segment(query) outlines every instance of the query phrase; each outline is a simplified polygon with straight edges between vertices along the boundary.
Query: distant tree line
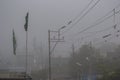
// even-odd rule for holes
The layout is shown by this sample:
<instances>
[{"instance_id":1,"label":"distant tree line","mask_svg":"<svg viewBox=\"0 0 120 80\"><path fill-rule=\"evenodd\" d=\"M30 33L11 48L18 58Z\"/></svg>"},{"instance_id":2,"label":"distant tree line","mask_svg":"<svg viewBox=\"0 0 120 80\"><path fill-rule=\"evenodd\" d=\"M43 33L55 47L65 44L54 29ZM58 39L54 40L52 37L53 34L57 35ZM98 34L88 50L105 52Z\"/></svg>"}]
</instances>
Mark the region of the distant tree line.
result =
<instances>
[{"instance_id":1,"label":"distant tree line","mask_svg":"<svg viewBox=\"0 0 120 80\"><path fill-rule=\"evenodd\" d=\"M120 76L120 63L119 65L120 61L120 46L119 46L116 48L115 48L113 52L107 52L107 55L105 56L101 55L101 51L93 46L94 45L88 44L86 45L82 45L79 49L79 50L72 52L71 57L70 55L69 66L69 73L71 77L72 75L72 78L76 79L80 78L79 79L84 76L87 77L93 78L93 76L97 78L95 79L102 80L116 80L116 78L119 78L120 80L119 74Z\"/></svg>"}]
</instances>

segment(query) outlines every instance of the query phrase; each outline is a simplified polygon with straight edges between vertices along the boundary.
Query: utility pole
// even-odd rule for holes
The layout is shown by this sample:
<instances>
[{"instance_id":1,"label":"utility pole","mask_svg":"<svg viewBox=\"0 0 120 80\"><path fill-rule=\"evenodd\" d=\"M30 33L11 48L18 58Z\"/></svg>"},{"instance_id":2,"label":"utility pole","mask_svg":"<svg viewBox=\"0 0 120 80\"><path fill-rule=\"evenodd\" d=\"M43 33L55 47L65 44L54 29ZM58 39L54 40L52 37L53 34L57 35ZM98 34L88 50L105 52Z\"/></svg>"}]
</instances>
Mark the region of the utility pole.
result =
<instances>
[{"instance_id":1,"label":"utility pole","mask_svg":"<svg viewBox=\"0 0 120 80\"><path fill-rule=\"evenodd\" d=\"M88 80L91 80L92 73L92 69L91 58L92 54L91 53L89 57L86 57L86 59L88 62L88 70L89 68L88 73ZM90 40L89 46L91 51L92 49L93 50L92 46L92 42ZM92 52L93 52L94 51L92 51Z\"/></svg>"},{"instance_id":2,"label":"utility pole","mask_svg":"<svg viewBox=\"0 0 120 80\"><path fill-rule=\"evenodd\" d=\"M66 27L61 27L58 31L54 31L48 30L48 41L49 55L49 75L48 76L49 80L52 80L52 76L51 65L51 55L55 48L59 41L60 42L64 42L64 37L61 38L60 35L60 30ZM53 38L51 38L51 33L53 33L57 34L57 36L53 36ZM51 49L51 42L55 43L55 44Z\"/></svg>"},{"instance_id":3,"label":"utility pole","mask_svg":"<svg viewBox=\"0 0 120 80\"><path fill-rule=\"evenodd\" d=\"M115 22L116 17L115 13L115 9L113 9L114 16L113 19L113 25L117 24Z\"/></svg>"},{"instance_id":4,"label":"utility pole","mask_svg":"<svg viewBox=\"0 0 120 80\"><path fill-rule=\"evenodd\" d=\"M73 59L75 59L75 48L73 43L72 45L72 49Z\"/></svg>"},{"instance_id":5,"label":"utility pole","mask_svg":"<svg viewBox=\"0 0 120 80\"><path fill-rule=\"evenodd\" d=\"M48 75L49 79L50 80L51 80L51 56L50 45L51 47L50 42L50 30L48 30L48 41L49 47L48 45L49 49L49 77Z\"/></svg>"}]
</instances>

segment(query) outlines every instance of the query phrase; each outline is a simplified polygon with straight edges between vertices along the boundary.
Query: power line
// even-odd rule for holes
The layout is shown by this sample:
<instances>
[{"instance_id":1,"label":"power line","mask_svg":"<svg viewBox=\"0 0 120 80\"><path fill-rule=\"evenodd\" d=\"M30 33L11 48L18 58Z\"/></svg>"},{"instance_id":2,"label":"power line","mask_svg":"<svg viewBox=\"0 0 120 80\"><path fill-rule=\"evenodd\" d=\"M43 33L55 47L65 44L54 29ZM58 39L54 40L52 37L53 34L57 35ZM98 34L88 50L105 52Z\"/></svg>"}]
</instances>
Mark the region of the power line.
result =
<instances>
[{"instance_id":1,"label":"power line","mask_svg":"<svg viewBox=\"0 0 120 80\"><path fill-rule=\"evenodd\" d=\"M109 33L105 35L104 35L100 38L105 39L105 42L109 41L107 39L106 41L106 37L108 39L109 37L109 40L114 39L112 38L117 37L117 39L120 35L119 33L120 33L118 29L117 33ZM93 38L93 40L94 40L94 39ZM97 41L98 41L98 40L97 39ZM96 44L96 43L95 42L95 44Z\"/></svg>"},{"instance_id":2,"label":"power line","mask_svg":"<svg viewBox=\"0 0 120 80\"><path fill-rule=\"evenodd\" d=\"M110 15L112 11L113 12L113 10L110 11L105 15L104 16L96 21L94 21L98 23L93 24L90 26L89 27L95 26L103 22L113 16L114 14L113 15ZM104 30L96 31L96 33L101 32L107 30L107 28L105 30L103 29ZM120 6L120 4L115 7L114 9L118 8ZM115 12L115 14L118 14L120 12L120 10L119 11ZM86 31L86 30L88 30L89 28L83 30L84 33L84 30ZM82 33L82 31L80 31L79 33ZM110 16L108 16L109 14ZM106 17L107 15L108 17ZM100 22L99 20L101 20ZM73 27L72 25L71 27ZM105 17L106 17L106 18Z\"/></svg>"},{"instance_id":3,"label":"power line","mask_svg":"<svg viewBox=\"0 0 120 80\"><path fill-rule=\"evenodd\" d=\"M95 21L95 24L93 24L87 28L81 31L75 35L72 35L74 37L79 34L105 21L106 20L115 15L114 14L110 15L112 11L113 12L113 9L106 14L105 15L97 20L97 21ZM92 33L95 33L95 34L107 30L107 29L110 29L111 27L108 27L109 28L103 29L104 30L96 31L96 32L92 32ZM120 4L115 7L114 9L120 7ZM120 10L119 11L115 12L115 14L118 14L120 12ZM108 16L109 14L110 16ZM107 15L108 17L106 17ZM100 21L100 20L102 20ZM105 17L106 17L106 18ZM89 37L89 36L88 37Z\"/></svg>"},{"instance_id":4,"label":"power line","mask_svg":"<svg viewBox=\"0 0 120 80\"><path fill-rule=\"evenodd\" d=\"M80 21L93 9L98 3L100 0L98 0L90 9L83 14L84 15L79 18L81 19L79 19L72 25L70 25L72 26L68 28L63 34L70 30L71 29ZM71 21L71 23L72 23L72 22Z\"/></svg>"},{"instance_id":5,"label":"power line","mask_svg":"<svg viewBox=\"0 0 120 80\"><path fill-rule=\"evenodd\" d=\"M98 22L96 25L97 25L103 22L102 21L101 22L99 22L101 20L107 16L112 13L111 12L113 12L113 10L120 7L120 4L118 5L102 17L95 22ZM63 32L66 33L67 31L70 30L70 28L72 28L73 26L70 27L67 31ZM114 15L118 13L115 13L112 16L109 16L112 17ZM94 26L94 24L90 26ZM105 21L103 20L103 21ZM119 12L118 12L119 13ZM109 18L109 17L108 17ZM107 19L107 18L106 18Z\"/></svg>"},{"instance_id":6,"label":"power line","mask_svg":"<svg viewBox=\"0 0 120 80\"><path fill-rule=\"evenodd\" d=\"M118 5L102 17L95 21L95 23L85 29L79 32L76 35L81 33L89 29L88 29L93 27L105 21L106 20L115 15L115 14L118 14L120 12L120 10L116 12L114 12L114 14L112 14L112 15L108 16L109 14L111 14L115 8L117 8L120 7L120 4ZM108 17L106 17L107 15ZM100 20L102 20L100 21ZM105 17L106 17L106 18Z\"/></svg>"},{"instance_id":7,"label":"power line","mask_svg":"<svg viewBox=\"0 0 120 80\"><path fill-rule=\"evenodd\" d=\"M82 15L85 11L92 3L94 0L91 0L85 8L76 16L73 20L69 21L67 25L69 25L76 20L77 20L78 17L82 16Z\"/></svg>"},{"instance_id":8,"label":"power line","mask_svg":"<svg viewBox=\"0 0 120 80\"><path fill-rule=\"evenodd\" d=\"M75 21L78 17L82 15L83 13L90 5L94 0L91 0L85 8L71 21Z\"/></svg>"},{"instance_id":9,"label":"power line","mask_svg":"<svg viewBox=\"0 0 120 80\"><path fill-rule=\"evenodd\" d=\"M73 22L76 20L77 20L78 16L79 18L83 13L90 5L94 0L91 0L85 8L77 15L74 19L69 21L67 24L67 26L71 24ZM66 26L62 26L62 27L66 27Z\"/></svg>"},{"instance_id":10,"label":"power line","mask_svg":"<svg viewBox=\"0 0 120 80\"><path fill-rule=\"evenodd\" d=\"M92 34L94 34L94 37L96 35L99 33L100 33L113 28L114 29L114 27L113 26L115 25L113 25L104 29L92 32L89 32L90 35L89 35L82 37L82 40L90 37L91 39L92 37L90 36L93 36ZM117 33L120 32L120 30L118 30ZM118 24L117 26L119 26ZM118 36L119 36L119 35L118 34ZM77 38L77 40L78 40L78 39Z\"/></svg>"},{"instance_id":11,"label":"power line","mask_svg":"<svg viewBox=\"0 0 120 80\"><path fill-rule=\"evenodd\" d=\"M91 26L95 26L103 22L116 14L118 14L120 12L120 10L116 12L114 12L114 14L111 14L111 12L113 12L113 10L110 11L105 15L101 18L96 21L98 23L92 24ZM92 33L99 33L99 32L102 32L105 31L111 28L111 27L105 28L105 29L99 31L96 31ZM117 8L120 7L120 4L115 7L114 9L116 9ZM89 28L86 29L86 30L84 29L85 31L88 30ZM108 16L109 14L110 16ZM117 34L116 37L117 37ZM118 36L119 37L119 35ZM110 14L111 14L111 15ZM106 16L107 16L107 17ZM105 17L106 17L106 18ZM101 20L101 21L100 21ZM116 24L115 24L116 25ZM84 32L84 31L83 32ZM81 32L82 33L82 32Z\"/></svg>"},{"instance_id":12,"label":"power line","mask_svg":"<svg viewBox=\"0 0 120 80\"><path fill-rule=\"evenodd\" d=\"M98 44L102 42L99 42L100 40L104 40L104 42L108 42L108 40L110 41L111 39L115 38L115 37L120 38L120 30L117 31L117 33L109 33L100 37L100 39L96 40L95 39L97 39L97 38L94 38L92 41L95 40L94 42L95 42L94 44L96 45L96 44ZM98 32L103 32L103 31L109 30L110 28L113 28L113 26L104 29L99 31L96 31L94 35L96 35L96 33L98 33ZM89 35L89 36L82 37L84 39L84 38L87 38L90 37L91 38L90 36L93 36L93 35ZM95 41L97 41L97 43ZM106 39L106 38L108 38ZM109 39L107 40L107 39ZM93 33L94 33L94 32ZM105 37L106 36L106 37ZM91 40L90 40L91 41Z\"/></svg>"},{"instance_id":13,"label":"power line","mask_svg":"<svg viewBox=\"0 0 120 80\"><path fill-rule=\"evenodd\" d=\"M97 23L90 26L84 29L76 34L77 35L86 31L89 29L94 27L99 24L112 17L114 14L111 15L105 18ZM116 14L118 14L120 11L120 10L115 13Z\"/></svg>"},{"instance_id":14,"label":"power line","mask_svg":"<svg viewBox=\"0 0 120 80\"><path fill-rule=\"evenodd\" d=\"M94 34L103 32L112 28L113 26L112 27L108 27L104 29L92 32L87 32L93 34Z\"/></svg>"},{"instance_id":15,"label":"power line","mask_svg":"<svg viewBox=\"0 0 120 80\"><path fill-rule=\"evenodd\" d=\"M107 30L112 29L113 26L109 26L111 27L108 27L104 29L92 32L89 33L91 34L83 37L81 38L85 39L90 37L91 39L92 37L93 36L94 36L98 34L99 33L101 33ZM92 35L93 33L94 35Z\"/></svg>"},{"instance_id":16,"label":"power line","mask_svg":"<svg viewBox=\"0 0 120 80\"><path fill-rule=\"evenodd\" d=\"M113 38L117 38L116 37L118 38L119 37L120 35L116 36L112 36L111 34L111 37L107 37L110 39L108 41L106 38L105 42L107 42L113 39ZM96 42L98 43L93 43L96 44L100 44L102 42ZM103 38L102 37L102 39L103 39Z\"/></svg>"},{"instance_id":17,"label":"power line","mask_svg":"<svg viewBox=\"0 0 120 80\"><path fill-rule=\"evenodd\" d=\"M109 26L111 27L108 27L104 29L92 32L88 32L90 33L92 33L88 36L85 37L89 37L94 36L91 34L97 35L97 33L101 33L107 30L112 29L113 26Z\"/></svg>"},{"instance_id":18,"label":"power line","mask_svg":"<svg viewBox=\"0 0 120 80\"><path fill-rule=\"evenodd\" d=\"M120 37L120 36L119 32L120 34L119 30L117 33L110 33L101 37L101 38L105 40L106 43L108 40L107 40L109 37L109 42L110 40L116 37L118 37L116 38ZM99 43L97 39L97 43L98 42L97 44ZM96 44L96 43L95 42L95 44ZM106 39L106 38L107 38L107 39Z\"/></svg>"}]
</instances>

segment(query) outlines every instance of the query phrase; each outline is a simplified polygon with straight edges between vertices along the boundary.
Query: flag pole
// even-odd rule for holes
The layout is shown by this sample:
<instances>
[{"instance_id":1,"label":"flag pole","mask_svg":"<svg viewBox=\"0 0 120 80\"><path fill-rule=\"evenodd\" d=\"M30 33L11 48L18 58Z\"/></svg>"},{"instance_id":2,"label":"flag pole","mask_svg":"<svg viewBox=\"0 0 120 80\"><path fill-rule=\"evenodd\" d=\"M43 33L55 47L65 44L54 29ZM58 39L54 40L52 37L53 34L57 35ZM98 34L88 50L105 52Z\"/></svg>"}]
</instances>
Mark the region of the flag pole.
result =
<instances>
[{"instance_id":1,"label":"flag pole","mask_svg":"<svg viewBox=\"0 0 120 80\"><path fill-rule=\"evenodd\" d=\"M28 36L28 32L26 30L26 70L25 68L26 72L25 70L26 73L25 74L27 78L27 73L28 61L27 62L28 58L28 50L27 46Z\"/></svg>"},{"instance_id":2,"label":"flag pole","mask_svg":"<svg viewBox=\"0 0 120 80\"><path fill-rule=\"evenodd\" d=\"M26 21L24 26L26 34L26 59L25 72L25 76L27 79L27 72L28 68L27 70L28 66L28 48L27 44L28 40L28 18L29 14L28 11L25 18L25 22Z\"/></svg>"}]
</instances>

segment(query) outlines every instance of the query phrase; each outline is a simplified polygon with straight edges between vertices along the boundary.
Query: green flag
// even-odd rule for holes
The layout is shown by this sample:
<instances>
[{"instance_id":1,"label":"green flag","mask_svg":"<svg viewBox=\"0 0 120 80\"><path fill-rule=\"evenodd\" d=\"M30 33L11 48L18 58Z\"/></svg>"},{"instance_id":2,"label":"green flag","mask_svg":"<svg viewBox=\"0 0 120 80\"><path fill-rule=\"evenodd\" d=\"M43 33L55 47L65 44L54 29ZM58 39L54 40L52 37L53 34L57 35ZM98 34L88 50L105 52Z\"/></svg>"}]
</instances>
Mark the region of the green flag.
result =
<instances>
[{"instance_id":1,"label":"green flag","mask_svg":"<svg viewBox=\"0 0 120 80\"><path fill-rule=\"evenodd\" d=\"M26 32L28 28L28 19L29 13L27 12L25 19L25 23L24 28Z\"/></svg>"},{"instance_id":2,"label":"green flag","mask_svg":"<svg viewBox=\"0 0 120 80\"><path fill-rule=\"evenodd\" d=\"M15 56L16 54L16 49L17 45L15 35L14 28L12 32L13 32L13 52Z\"/></svg>"}]
</instances>

